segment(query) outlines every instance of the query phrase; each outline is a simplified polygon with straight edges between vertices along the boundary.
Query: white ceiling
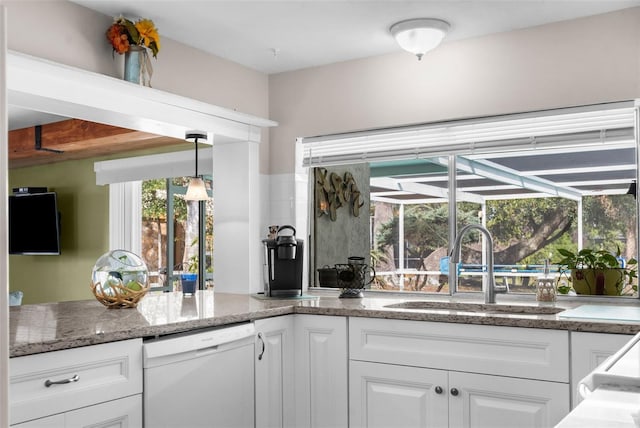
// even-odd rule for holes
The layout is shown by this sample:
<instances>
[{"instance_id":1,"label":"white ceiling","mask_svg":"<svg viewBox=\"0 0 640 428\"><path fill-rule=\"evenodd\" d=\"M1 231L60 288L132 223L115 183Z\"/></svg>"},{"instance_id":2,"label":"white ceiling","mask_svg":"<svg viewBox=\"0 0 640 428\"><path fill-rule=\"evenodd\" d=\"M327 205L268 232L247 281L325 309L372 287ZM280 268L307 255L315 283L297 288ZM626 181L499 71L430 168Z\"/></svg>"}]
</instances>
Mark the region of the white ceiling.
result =
<instances>
[{"instance_id":1,"label":"white ceiling","mask_svg":"<svg viewBox=\"0 0 640 428\"><path fill-rule=\"evenodd\" d=\"M451 30L444 42L508 31L617 10L640 5L640 0L438 0L416 1L392 0L381 1L345 0L296 0L280 1L258 0L71 0L76 3L111 16L123 15L132 19L147 18L154 20L161 36L176 40L253 69L269 74L396 52L400 50L387 30L395 22L406 19L425 17L444 19L451 24Z\"/></svg>"}]
</instances>

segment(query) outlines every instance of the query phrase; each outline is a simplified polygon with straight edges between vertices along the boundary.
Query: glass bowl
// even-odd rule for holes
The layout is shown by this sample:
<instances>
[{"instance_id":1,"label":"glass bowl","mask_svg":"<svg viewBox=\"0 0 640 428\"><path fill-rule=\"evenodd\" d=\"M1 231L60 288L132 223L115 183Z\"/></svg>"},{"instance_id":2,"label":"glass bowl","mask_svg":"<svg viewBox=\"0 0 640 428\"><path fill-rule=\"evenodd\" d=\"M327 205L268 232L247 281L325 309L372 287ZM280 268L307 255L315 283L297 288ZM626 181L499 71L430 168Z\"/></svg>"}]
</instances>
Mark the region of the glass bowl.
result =
<instances>
[{"instance_id":1,"label":"glass bowl","mask_svg":"<svg viewBox=\"0 0 640 428\"><path fill-rule=\"evenodd\" d=\"M102 255L96 262L92 271L91 289L96 299L109 308L129 308L136 307L141 298L146 294L149 288L149 276L147 266L139 256L126 250L113 250Z\"/></svg>"}]
</instances>

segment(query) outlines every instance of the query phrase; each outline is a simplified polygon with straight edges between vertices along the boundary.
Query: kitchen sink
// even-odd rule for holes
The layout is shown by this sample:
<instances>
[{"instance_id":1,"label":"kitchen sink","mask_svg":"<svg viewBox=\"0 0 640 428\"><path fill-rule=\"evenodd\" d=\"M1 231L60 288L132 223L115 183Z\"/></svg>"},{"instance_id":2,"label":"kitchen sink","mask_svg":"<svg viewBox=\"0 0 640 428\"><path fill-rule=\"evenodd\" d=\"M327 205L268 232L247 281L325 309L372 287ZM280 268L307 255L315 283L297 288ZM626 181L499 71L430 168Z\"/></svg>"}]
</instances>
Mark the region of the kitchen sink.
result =
<instances>
[{"instance_id":1,"label":"kitchen sink","mask_svg":"<svg viewBox=\"0 0 640 428\"><path fill-rule=\"evenodd\" d=\"M519 305L501 304L492 304L453 302L423 301L406 301L388 305L384 308L389 308L415 310L443 310L463 312L473 312L495 314L518 314L541 315L552 315L564 311L564 308L560 308L552 306Z\"/></svg>"}]
</instances>

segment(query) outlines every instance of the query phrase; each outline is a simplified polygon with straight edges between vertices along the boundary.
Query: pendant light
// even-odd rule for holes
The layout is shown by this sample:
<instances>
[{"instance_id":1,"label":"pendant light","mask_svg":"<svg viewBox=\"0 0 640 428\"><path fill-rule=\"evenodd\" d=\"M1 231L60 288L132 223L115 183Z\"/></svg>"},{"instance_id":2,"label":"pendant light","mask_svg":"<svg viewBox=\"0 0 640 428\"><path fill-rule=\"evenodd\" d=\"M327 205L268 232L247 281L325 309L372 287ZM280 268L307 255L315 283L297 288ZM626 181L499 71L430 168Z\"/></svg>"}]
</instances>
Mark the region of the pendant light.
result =
<instances>
[{"instance_id":1,"label":"pendant light","mask_svg":"<svg viewBox=\"0 0 640 428\"><path fill-rule=\"evenodd\" d=\"M206 133L198 131L191 131L186 133L185 138L188 141L193 141L195 148L195 175L190 180L185 196L185 200L197 201L208 200L209 198L204 182L201 176L198 175L198 145L199 139L202 143L207 141L207 137Z\"/></svg>"},{"instance_id":2,"label":"pendant light","mask_svg":"<svg viewBox=\"0 0 640 428\"><path fill-rule=\"evenodd\" d=\"M442 20L430 18L420 18L418 19L411 19L398 22L392 25L389 30L401 48L416 55L419 61L425 53L433 49L439 45L451 27L448 22Z\"/></svg>"}]
</instances>

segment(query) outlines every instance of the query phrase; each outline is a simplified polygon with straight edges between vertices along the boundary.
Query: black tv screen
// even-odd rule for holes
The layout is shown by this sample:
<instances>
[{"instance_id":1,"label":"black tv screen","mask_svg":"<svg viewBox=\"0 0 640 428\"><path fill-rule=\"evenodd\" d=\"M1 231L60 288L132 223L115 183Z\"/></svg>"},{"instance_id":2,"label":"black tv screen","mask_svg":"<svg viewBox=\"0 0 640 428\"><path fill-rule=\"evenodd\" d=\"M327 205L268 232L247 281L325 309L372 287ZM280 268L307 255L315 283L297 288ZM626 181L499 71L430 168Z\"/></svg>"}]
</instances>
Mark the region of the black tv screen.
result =
<instances>
[{"instance_id":1,"label":"black tv screen","mask_svg":"<svg viewBox=\"0 0 640 428\"><path fill-rule=\"evenodd\" d=\"M9 254L36 255L60 255L60 230L59 213L57 207L57 197L55 192L32 194L18 194L9 196Z\"/></svg>"}]
</instances>

